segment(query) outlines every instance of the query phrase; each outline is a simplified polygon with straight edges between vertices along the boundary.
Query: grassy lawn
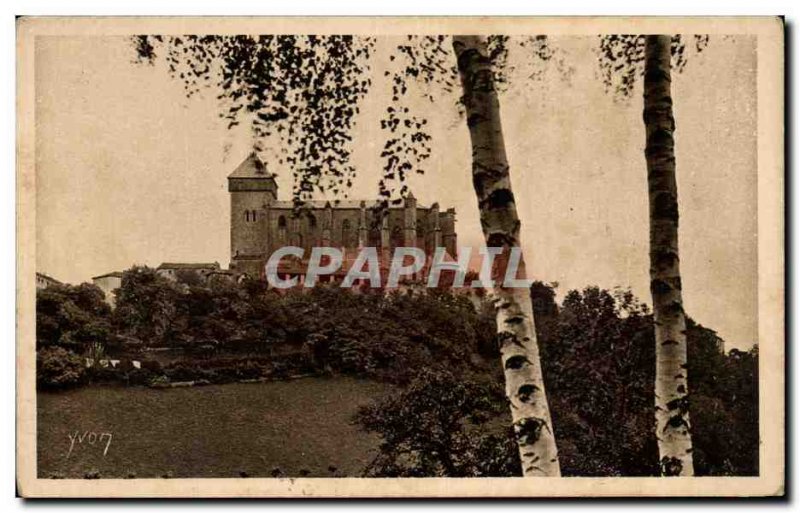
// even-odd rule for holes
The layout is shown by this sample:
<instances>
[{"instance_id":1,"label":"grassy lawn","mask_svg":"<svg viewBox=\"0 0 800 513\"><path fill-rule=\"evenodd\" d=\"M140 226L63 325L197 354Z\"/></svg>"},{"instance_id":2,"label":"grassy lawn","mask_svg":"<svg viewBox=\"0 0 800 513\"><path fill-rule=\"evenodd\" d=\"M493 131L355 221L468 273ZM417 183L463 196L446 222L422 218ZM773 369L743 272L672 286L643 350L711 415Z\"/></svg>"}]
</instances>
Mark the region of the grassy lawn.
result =
<instances>
[{"instance_id":1,"label":"grassy lawn","mask_svg":"<svg viewBox=\"0 0 800 513\"><path fill-rule=\"evenodd\" d=\"M101 477L161 477L168 473L173 477L239 477L242 471L253 477L270 477L274 469L279 468L284 476L358 476L376 452L378 438L360 430L351 420L358 407L390 392L388 385L347 378L308 378L293 381L252 384L233 384L160 390L137 387L92 386L66 392L38 394L38 475L43 478L59 475L68 478L83 478L87 472L98 471Z\"/></svg>"}]
</instances>

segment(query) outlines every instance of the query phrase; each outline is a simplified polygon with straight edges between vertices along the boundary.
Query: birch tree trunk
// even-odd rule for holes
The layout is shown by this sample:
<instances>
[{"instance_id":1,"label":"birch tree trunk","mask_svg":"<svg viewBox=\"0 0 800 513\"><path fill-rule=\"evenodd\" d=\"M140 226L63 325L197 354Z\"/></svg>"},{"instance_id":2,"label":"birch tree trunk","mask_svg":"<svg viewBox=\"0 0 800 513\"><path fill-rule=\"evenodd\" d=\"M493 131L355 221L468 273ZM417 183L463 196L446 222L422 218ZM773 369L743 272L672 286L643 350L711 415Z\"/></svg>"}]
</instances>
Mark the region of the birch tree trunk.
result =
<instances>
[{"instance_id":1,"label":"birch tree trunk","mask_svg":"<svg viewBox=\"0 0 800 513\"><path fill-rule=\"evenodd\" d=\"M520 225L512 191L501 125L498 97L484 39L477 36L453 36L453 45L463 88L463 96L472 148L472 177L479 205L482 230L488 247L503 247L503 254L496 259L493 274L495 284L493 292L496 301L498 339L505 376L506 392L510 405L524 476L560 476L560 470L555 440L540 362L529 288L502 288L502 281L511 248L519 246ZM518 277L525 278L524 263L520 262Z\"/></svg>"},{"instance_id":2,"label":"birch tree trunk","mask_svg":"<svg viewBox=\"0 0 800 513\"><path fill-rule=\"evenodd\" d=\"M656 352L655 413L661 472L665 476L692 476L694 472L688 406L686 326L682 300L678 240L678 204L673 135L675 124L672 111L671 84L671 36L652 35L646 37L644 93L644 122L646 130L646 157L648 177L650 233L650 273L655 325Z\"/></svg>"}]
</instances>

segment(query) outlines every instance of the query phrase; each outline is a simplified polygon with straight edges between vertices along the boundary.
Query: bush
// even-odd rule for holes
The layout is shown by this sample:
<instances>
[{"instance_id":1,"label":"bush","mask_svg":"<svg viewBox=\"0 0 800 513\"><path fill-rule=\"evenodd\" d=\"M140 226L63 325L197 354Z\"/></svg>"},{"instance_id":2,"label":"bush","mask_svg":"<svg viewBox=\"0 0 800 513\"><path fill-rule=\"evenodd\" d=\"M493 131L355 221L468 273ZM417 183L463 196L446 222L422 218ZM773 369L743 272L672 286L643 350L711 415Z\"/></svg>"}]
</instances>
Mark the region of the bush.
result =
<instances>
[{"instance_id":1,"label":"bush","mask_svg":"<svg viewBox=\"0 0 800 513\"><path fill-rule=\"evenodd\" d=\"M129 385L142 386L148 385L152 379L156 376L156 374L144 368L139 369L133 368L121 376Z\"/></svg>"},{"instance_id":2,"label":"bush","mask_svg":"<svg viewBox=\"0 0 800 513\"><path fill-rule=\"evenodd\" d=\"M273 362L266 358L261 357L245 358L218 358L196 361L177 362L164 367L162 373L173 382L184 381L205 381L216 384L236 382L242 380L250 380L268 377L289 377L307 370L307 365L303 365L304 360L296 355L286 355L281 361Z\"/></svg>"},{"instance_id":3,"label":"bush","mask_svg":"<svg viewBox=\"0 0 800 513\"><path fill-rule=\"evenodd\" d=\"M85 364L84 359L72 352L61 347L47 347L37 351L37 383L40 387L57 389L70 387L76 385L82 381L85 373Z\"/></svg>"},{"instance_id":4,"label":"bush","mask_svg":"<svg viewBox=\"0 0 800 513\"><path fill-rule=\"evenodd\" d=\"M456 377L448 372L425 370L417 375L403 393L360 409L357 419L366 430L381 434L382 440L379 454L364 473L371 477L438 477L516 476L521 474L516 444L505 405L503 389L497 381Z\"/></svg>"},{"instance_id":5,"label":"bush","mask_svg":"<svg viewBox=\"0 0 800 513\"><path fill-rule=\"evenodd\" d=\"M162 370L162 366L160 362L156 360L142 360L140 363L141 369L147 371L151 373L160 373Z\"/></svg>"},{"instance_id":6,"label":"bush","mask_svg":"<svg viewBox=\"0 0 800 513\"><path fill-rule=\"evenodd\" d=\"M171 382L167 376L162 375L160 376L155 376L149 381L148 385L152 387L160 387L168 386Z\"/></svg>"},{"instance_id":7,"label":"bush","mask_svg":"<svg viewBox=\"0 0 800 513\"><path fill-rule=\"evenodd\" d=\"M125 376L123 372L110 366L106 367L96 365L86 369L86 378L93 383L113 382L119 380L121 376Z\"/></svg>"},{"instance_id":8,"label":"bush","mask_svg":"<svg viewBox=\"0 0 800 513\"><path fill-rule=\"evenodd\" d=\"M99 342L104 343L110 336L111 329L110 320L110 308L105 302L102 290L91 284L86 283L79 285L58 285L38 290L36 296L36 327L37 349L53 346L60 346L81 353L90 343Z\"/></svg>"},{"instance_id":9,"label":"bush","mask_svg":"<svg viewBox=\"0 0 800 513\"><path fill-rule=\"evenodd\" d=\"M301 345L308 366L318 372L332 372L382 380L404 385L408 383L417 369L430 366L468 372L482 362L479 346L494 344L494 319L477 310L469 298L434 289L409 292L396 291L385 294L367 290L359 294L337 288L319 287L308 291L287 293L281 300L287 316L285 339Z\"/></svg>"}]
</instances>

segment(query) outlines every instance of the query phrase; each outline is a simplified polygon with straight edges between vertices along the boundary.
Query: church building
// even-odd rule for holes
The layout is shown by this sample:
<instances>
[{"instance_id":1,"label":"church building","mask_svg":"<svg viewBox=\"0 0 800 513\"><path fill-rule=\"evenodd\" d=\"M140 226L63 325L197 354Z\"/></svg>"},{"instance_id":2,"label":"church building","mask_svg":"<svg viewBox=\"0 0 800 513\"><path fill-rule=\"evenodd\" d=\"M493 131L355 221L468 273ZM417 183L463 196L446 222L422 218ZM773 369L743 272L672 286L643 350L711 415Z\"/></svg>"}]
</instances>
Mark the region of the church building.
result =
<instances>
[{"instance_id":1,"label":"church building","mask_svg":"<svg viewBox=\"0 0 800 513\"><path fill-rule=\"evenodd\" d=\"M419 204L411 193L398 205L392 205L382 216L378 208L379 201L340 200L336 201L317 200L308 202L298 210L291 200L278 200L278 183L255 153L251 153L228 177L228 187L231 203L231 257L230 270L256 277L263 276L265 264L271 253L282 246L304 247L306 258L314 245L341 248L345 255L355 254L361 247L377 247L381 254L391 254L396 247L419 247L431 258L437 247L444 247L453 259L457 254L457 241L455 229L455 209L441 211L437 202L428 207Z\"/></svg>"}]
</instances>

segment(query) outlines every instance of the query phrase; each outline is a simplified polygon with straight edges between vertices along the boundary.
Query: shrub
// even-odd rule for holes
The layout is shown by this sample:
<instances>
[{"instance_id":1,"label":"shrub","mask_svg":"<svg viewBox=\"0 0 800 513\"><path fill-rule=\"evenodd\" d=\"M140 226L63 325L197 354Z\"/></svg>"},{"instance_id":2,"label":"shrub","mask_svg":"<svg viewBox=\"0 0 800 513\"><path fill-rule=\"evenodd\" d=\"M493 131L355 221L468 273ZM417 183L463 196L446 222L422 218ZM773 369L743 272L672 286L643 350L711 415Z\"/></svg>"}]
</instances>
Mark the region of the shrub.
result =
<instances>
[{"instance_id":1,"label":"shrub","mask_svg":"<svg viewBox=\"0 0 800 513\"><path fill-rule=\"evenodd\" d=\"M98 383L105 382L112 382L120 380L124 376L123 372L110 366L108 367L103 367L96 365L86 369L86 377L92 382Z\"/></svg>"},{"instance_id":2,"label":"shrub","mask_svg":"<svg viewBox=\"0 0 800 513\"><path fill-rule=\"evenodd\" d=\"M37 351L37 384L44 388L52 388L57 389L73 386L81 382L85 372L85 364L84 359L72 352L61 347L47 347Z\"/></svg>"},{"instance_id":3,"label":"shrub","mask_svg":"<svg viewBox=\"0 0 800 513\"><path fill-rule=\"evenodd\" d=\"M163 375L173 382L192 381L204 381L209 383L218 384L257 379L269 376L276 377L289 377L294 374L308 371L308 366L303 358L291 354L274 363L267 358L260 357L246 358L218 358L202 360L175 362L164 367L158 375Z\"/></svg>"},{"instance_id":4,"label":"shrub","mask_svg":"<svg viewBox=\"0 0 800 513\"><path fill-rule=\"evenodd\" d=\"M365 474L372 477L429 477L512 476L521 474L516 445L507 415L502 387L495 381L483 379L458 378L448 372L425 370L417 375L403 393L383 400L360 410L357 419L366 430L379 433L382 437L379 454L367 468Z\"/></svg>"},{"instance_id":5,"label":"shrub","mask_svg":"<svg viewBox=\"0 0 800 513\"><path fill-rule=\"evenodd\" d=\"M178 382L185 381L196 381L203 380L217 384L227 382L222 380L216 371L211 369L198 368L187 364L177 364L164 370L166 376L172 381Z\"/></svg>"},{"instance_id":6,"label":"shrub","mask_svg":"<svg viewBox=\"0 0 800 513\"><path fill-rule=\"evenodd\" d=\"M149 384L152 379L156 376L156 374L144 368L139 369L133 368L121 376L129 385L144 386Z\"/></svg>"},{"instance_id":7,"label":"shrub","mask_svg":"<svg viewBox=\"0 0 800 513\"><path fill-rule=\"evenodd\" d=\"M104 293L97 287L87 283L79 285L58 285L38 290L36 294L36 327L37 349L52 346L60 346L80 353L88 344L97 341L105 342L109 338L111 328L109 320L111 310L104 300Z\"/></svg>"},{"instance_id":8,"label":"shrub","mask_svg":"<svg viewBox=\"0 0 800 513\"><path fill-rule=\"evenodd\" d=\"M142 360L140 364L142 370L145 370L152 373L159 373L162 371L162 367L161 363L156 360Z\"/></svg>"},{"instance_id":9,"label":"shrub","mask_svg":"<svg viewBox=\"0 0 800 513\"><path fill-rule=\"evenodd\" d=\"M166 386L170 384L170 379L166 376L162 375L160 376L155 376L149 381L148 385L153 387Z\"/></svg>"}]
</instances>

